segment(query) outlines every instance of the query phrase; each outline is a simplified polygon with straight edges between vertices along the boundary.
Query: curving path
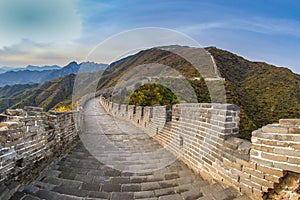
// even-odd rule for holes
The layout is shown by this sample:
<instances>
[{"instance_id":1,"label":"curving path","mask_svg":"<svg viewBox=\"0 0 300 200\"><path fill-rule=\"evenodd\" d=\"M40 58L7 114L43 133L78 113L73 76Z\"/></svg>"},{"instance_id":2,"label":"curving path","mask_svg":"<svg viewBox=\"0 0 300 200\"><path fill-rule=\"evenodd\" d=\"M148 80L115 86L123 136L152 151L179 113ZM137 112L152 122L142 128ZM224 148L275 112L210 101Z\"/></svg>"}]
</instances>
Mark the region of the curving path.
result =
<instances>
[{"instance_id":1,"label":"curving path","mask_svg":"<svg viewBox=\"0 0 300 200\"><path fill-rule=\"evenodd\" d=\"M20 189L11 199L33 200L38 199L56 200L81 199L92 199L129 200L137 199L158 200L192 200L196 199L203 200L220 200L247 199L244 197L238 197L239 195L230 188L224 188L218 183L210 184L200 176L195 174L187 167L145 134L143 131L124 121L116 120L105 112L99 105L94 98L86 104L84 114L84 129L80 135L81 140L74 149L49 170L42 173L38 179Z\"/></svg>"}]
</instances>

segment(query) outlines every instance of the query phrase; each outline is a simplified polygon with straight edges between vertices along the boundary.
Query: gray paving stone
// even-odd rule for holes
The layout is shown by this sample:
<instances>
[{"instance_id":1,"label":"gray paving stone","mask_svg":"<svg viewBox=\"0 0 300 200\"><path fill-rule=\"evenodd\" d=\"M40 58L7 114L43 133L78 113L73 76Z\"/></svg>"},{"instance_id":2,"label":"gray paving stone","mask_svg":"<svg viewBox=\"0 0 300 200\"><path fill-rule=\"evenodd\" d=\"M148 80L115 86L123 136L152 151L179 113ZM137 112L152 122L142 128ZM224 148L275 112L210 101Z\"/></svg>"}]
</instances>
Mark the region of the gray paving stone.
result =
<instances>
[{"instance_id":1,"label":"gray paving stone","mask_svg":"<svg viewBox=\"0 0 300 200\"><path fill-rule=\"evenodd\" d=\"M133 193L125 192L113 192L111 195L111 200L134 200L134 196Z\"/></svg>"},{"instance_id":2,"label":"gray paving stone","mask_svg":"<svg viewBox=\"0 0 300 200\"><path fill-rule=\"evenodd\" d=\"M160 181L159 183L161 188L165 188L174 187L178 186L178 184L176 180L167 180L165 181Z\"/></svg>"},{"instance_id":3,"label":"gray paving stone","mask_svg":"<svg viewBox=\"0 0 300 200\"><path fill-rule=\"evenodd\" d=\"M157 182L148 182L144 183L141 183L141 190L144 191L159 189L160 188L160 184Z\"/></svg>"},{"instance_id":4,"label":"gray paving stone","mask_svg":"<svg viewBox=\"0 0 300 200\"><path fill-rule=\"evenodd\" d=\"M46 171L44 175L46 176L57 177L61 174L61 171L57 170L55 170L51 169L51 170Z\"/></svg>"},{"instance_id":5,"label":"gray paving stone","mask_svg":"<svg viewBox=\"0 0 300 200\"><path fill-rule=\"evenodd\" d=\"M158 189L154 191L155 195L155 196L160 197L161 196L175 194L174 188L164 188L162 189Z\"/></svg>"},{"instance_id":6,"label":"gray paving stone","mask_svg":"<svg viewBox=\"0 0 300 200\"><path fill-rule=\"evenodd\" d=\"M23 198L26 194L22 192L18 191L15 193L14 194L10 199L11 200L19 200Z\"/></svg>"},{"instance_id":7,"label":"gray paving stone","mask_svg":"<svg viewBox=\"0 0 300 200\"><path fill-rule=\"evenodd\" d=\"M169 173L165 174L165 179L168 180L172 179L176 179L180 177L176 172L172 172L174 173Z\"/></svg>"},{"instance_id":8,"label":"gray paving stone","mask_svg":"<svg viewBox=\"0 0 300 200\"><path fill-rule=\"evenodd\" d=\"M61 180L61 179L54 177L46 177L42 179L41 182L43 182L55 185L60 185L62 183Z\"/></svg>"},{"instance_id":9,"label":"gray paving stone","mask_svg":"<svg viewBox=\"0 0 300 200\"><path fill-rule=\"evenodd\" d=\"M32 185L28 185L26 186L25 186L22 192L26 193L27 194L35 194L38 190L39 192L39 188L36 186Z\"/></svg>"},{"instance_id":10,"label":"gray paving stone","mask_svg":"<svg viewBox=\"0 0 300 200\"><path fill-rule=\"evenodd\" d=\"M78 174L75 172L62 172L59 176L59 178L67 179L71 179L74 180L76 175Z\"/></svg>"},{"instance_id":11,"label":"gray paving stone","mask_svg":"<svg viewBox=\"0 0 300 200\"><path fill-rule=\"evenodd\" d=\"M157 199L159 200L182 200L182 197L178 194L171 194L173 195L162 196Z\"/></svg>"},{"instance_id":12,"label":"gray paving stone","mask_svg":"<svg viewBox=\"0 0 300 200\"><path fill-rule=\"evenodd\" d=\"M121 174L121 172L115 169L113 169L109 167L106 167L102 170L104 171L104 175L107 176L115 177L116 176L120 176Z\"/></svg>"},{"instance_id":13,"label":"gray paving stone","mask_svg":"<svg viewBox=\"0 0 300 200\"><path fill-rule=\"evenodd\" d=\"M82 182L81 181L73 180L64 179L60 179L61 182L60 187L73 188L79 188L82 184Z\"/></svg>"},{"instance_id":14,"label":"gray paving stone","mask_svg":"<svg viewBox=\"0 0 300 200\"><path fill-rule=\"evenodd\" d=\"M134 195L135 199L148 199L152 197L155 197L154 191L142 191L138 192L134 192Z\"/></svg>"},{"instance_id":15,"label":"gray paving stone","mask_svg":"<svg viewBox=\"0 0 300 200\"><path fill-rule=\"evenodd\" d=\"M111 180L112 184L119 184L130 183L130 178L128 177L112 177Z\"/></svg>"},{"instance_id":16,"label":"gray paving stone","mask_svg":"<svg viewBox=\"0 0 300 200\"><path fill-rule=\"evenodd\" d=\"M56 193L51 191L45 190L40 190L34 195L40 198L41 199L51 200L55 200L59 198L59 195Z\"/></svg>"},{"instance_id":17,"label":"gray paving stone","mask_svg":"<svg viewBox=\"0 0 300 200\"><path fill-rule=\"evenodd\" d=\"M57 187L52 190L55 191L57 193L63 194L70 195L78 197L87 197L87 196L89 192L90 191L84 190L82 190L73 188Z\"/></svg>"},{"instance_id":18,"label":"gray paving stone","mask_svg":"<svg viewBox=\"0 0 300 200\"><path fill-rule=\"evenodd\" d=\"M111 178L110 177L100 176L95 176L92 183L98 183L101 184L99 183L109 182Z\"/></svg>"},{"instance_id":19,"label":"gray paving stone","mask_svg":"<svg viewBox=\"0 0 300 200\"><path fill-rule=\"evenodd\" d=\"M88 197L95 198L105 199L109 199L110 197L110 193L104 192L94 191L90 191L88 195Z\"/></svg>"},{"instance_id":20,"label":"gray paving stone","mask_svg":"<svg viewBox=\"0 0 300 200\"><path fill-rule=\"evenodd\" d=\"M107 192L121 192L121 185L119 184L115 184L107 183L106 185L105 183L102 187L102 191Z\"/></svg>"},{"instance_id":21,"label":"gray paving stone","mask_svg":"<svg viewBox=\"0 0 300 200\"><path fill-rule=\"evenodd\" d=\"M41 189L52 190L55 186L56 188L56 185L48 183L46 183L38 181L35 181L31 184Z\"/></svg>"},{"instance_id":22,"label":"gray paving stone","mask_svg":"<svg viewBox=\"0 0 300 200\"><path fill-rule=\"evenodd\" d=\"M130 182L133 183L138 183L147 182L147 176L131 176L130 178Z\"/></svg>"},{"instance_id":23,"label":"gray paving stone","mask_svg":"<svg viewBox=\"0 0 300 200\"><path fill-rule=\"evenodd\" d=\"M94 178L94 176L90 175L77 174L74 179L75 180L87 183L92 183Z\"/></svg>"},{"instance_id":24,"label":"gray paving stone","mask_svg":"<svg viewBox=\"0 0 300 200\"><path fill-rule=\"evenodd\" d=\"M81 189L83 190L92 191L100 191L102 186L101 184L94 184L88 183L84 183L81 185Z\"/></svg>"},{"instance_id":25,"label":"gray paving stone","mask_svg":"<svg viewBox=\"0 0 300 200\"><path fill-rule=\"evenodd\" d=\"M141 191L141 186L140 184L136 184L130 183L132 184L122 184L121 189L122 192L134 192Z\"/></svg>"},{"instance_id":26,"label":"gray paving stone","mask_svg":"<svg viewBox=\"0 0 300 200\"><path fill-rule=\"evenodd\" d=\"M88 170L87 175L98 176L104 176L104 174L103 170L97 169L90 169L92 170Z\"/></svg>"}]
</instances>

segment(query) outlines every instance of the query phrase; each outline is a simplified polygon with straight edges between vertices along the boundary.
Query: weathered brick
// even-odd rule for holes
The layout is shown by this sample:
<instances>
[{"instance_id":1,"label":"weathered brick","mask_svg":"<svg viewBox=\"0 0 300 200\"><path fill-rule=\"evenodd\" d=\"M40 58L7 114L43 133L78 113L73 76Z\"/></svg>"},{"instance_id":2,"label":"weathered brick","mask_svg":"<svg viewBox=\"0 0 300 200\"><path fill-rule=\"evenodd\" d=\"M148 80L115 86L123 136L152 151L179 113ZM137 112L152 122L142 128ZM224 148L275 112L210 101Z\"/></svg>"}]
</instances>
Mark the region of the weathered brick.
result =
<instances>
[{"instance_id":1,"label":"weathered brick","mask_svg":"<svg viewBox=\"0 0 300 200\"><path fill-rule=\"evenodd\" d=\"M241 193L245 194L249 196L253 195L252 194L253 189L252 191L252 189L253 188L248 185L242 182L241 182L240 186L241 190Z\"/></svg>"},{"instance_id":2,"label":"weathered brick","mask_svg":"<svg viewBox=\"0 0 300 200\"><path fill-rule=\"evenodd\" d=\"M236 162L240 164L249 168L256 169L256 165L258 164L254 163L251 163L240 159L236 159Z\"/></svg>"},{"instance_id":3,"label":"weathered brick","mask_svg":"<svg viewBox=\"0 0 300 200\"><path fill-rule=\"evenodd\" d=\"M260 171L252 169L247 167L243 167L242 171L244 171L244 172L255 176L260 178L264 178L264 174Z\"/></svg>"},{"instance_id":4,"label":"weathered brick","mask_svg":"<svg viewBox=\"0 0 300 200\"><path fill-rule=\"evenodd\" d=\"M273 167L274 163L274 161L262 159L262 158L251 157L250 159L252 163L253 162L258 163L265 166L272 167Z\"/></svg>"},{"instance_id":5,"label":"weathered brick","mask_svg":"<svg viewBox=\"0 0 300 200\"><path fill-rule=\"evenodd\" d=\"M252 150L253 149L265 152L274 152L274 147L270 147L259 145L252 144L251 148L252 146Z\"/></svg>"},{"instance_id":6,"label":"weathered brick","mask_svg":"<svg viewBox=\"0 0 300 200\"><path fill-rule=\"evenodd\" d=\"M253 176L252 175L250 179L254 182L257 183L262 186L268 187L273 189L274 187L274 183L264 179L265 178L260 178Z\"/></svg>"},{"instance_id":7,"label":"weathered brick","mask_svg":"<svg viewBox=\"0 0 300 200\"><path fill-rule=\"evenodd\" d=\"M292 134L296 134L300 133L300 127L292 127L291 129L290 127L288 133Z\"/></svg>"},{"instance_id":8,"label":"weathered brick","mask_svg":"<svg viewBox=\"0 0 300 200\"><path fill-rule=\"evenodd\" d=\"M262 189L262 186L254 181L250 179L245 179L241 177L240 182L247 185L248 186L253 187L251 188L256 188L260 190Z\"/></svg>"},{"instance_id":9,"label":"weathered brick","mask_svg":"<svg viewBox=\"0 0 300 200\"><path fill-rule=\"evenodd\" d=\"M300 119L280 119L279 122L279 124L284 125L285 125L300 126Z\"/></svg>"},{"instance_id":10,"label":"weathered brick","mask_svg":"<svg viewBox=\"0 0 300 200\"><path fill-rule=\"evenodd\" d=\"M266 174L265 177L266 180L271 181L275 183L279 183L280 179L280 178L275 176L269 175Z\"/></svg>"},{"instance_id":11,"label":"weathered brick","mask_svg":"<svg viewBox=\"0 0 300 200\"><path fill-rule=\"evenodd\" d=\"M241 170L242 167L241 164L232 162L227 159L223 159L225 165L229 166L236 169Z\"/></svg>"},{"instance_id":12,"label":"weathered brick","mask_svg":"<svg viewBox=\"0 0 300 200\"><path fill-rule=\"evenodd\" d=\"M260 190L255 188L254 187L252 192L253 192L252 198L258 200L262 199L260 200L264 199L262 198L263 194L262 190Z\"/></svg>"},{"instance_id":13,"label":"weathered brick","mask_svg":"<svg viewBox=\"0 0 300 200\"><path fill-rule=\"evenodd\" d=\"M300 151L296 150L294 150L286 148L274 148L274 153L276 154L280 154L286 156L300 157Z\"/></svg>"},{"instance_id":14,"label":"weathered brick","mask_svg":"<svg viewBox=\"0 0 300 200\"><path fill-rule=\"evenodd\" d=\"M262 131L265 133L284 133L282 134L288 133L288 128L279 126L272 125L269 125L262 127Z\"/></svg>"},{"instance_id":15,"label":"weathered brick","mask_svg":"<svg viewBox=\"0 0 300 200\"><path fill-rule=\"evenodd\" d=\"M300 165L300 158L298 157L288 157L288 163L290 163Z\"/></svg>"},{"instance_id":16,"label":"weathered brick","mask_svg":"<svg viewBox=\"0 0 300 200\"><path fill-rule=\"evenodd\" d=\"M279 168L285 170L291 171L293 172L300 173L300 166L298 165L294 165L286 163L274 163L274 167Z\"/></svg>"},{"instance_id":17,"label":"weathered brick","mask_svg":"<svg viewBox=\"0 0 300 200\"><path fill-rule=\"evenodd\" d=\"M261 156L266 159L268 159L274 161L285 162L287 161L287 157L285 156L273 154L266 153L262 152Z\"/></svg>"},{"instance_id":18,"label":"weathered brick","mask_svg":"<svg viewBox=\"0 0 300 200\"><path fill-rule=\"evenodd\" d=\"M250 156L259 156L259 151L254 149L251 149L250 152Z\"/></svg>"},{"instance_id":19,"label":"weathered brick","mask_svg":"<svg viewBox=\"0 0 300 200\"><path fill-rule=\"evenodd\" d=\"M280 177L282 177L284 174L283 170L279 169L272 168L259 165L257 165L257 170L261 171L262 172L266 173L270 175L274 175Z\"/></svg>"},{"instance_id":20,"label":"weathered brick","mask_svg":"<svg viewBox=\"0 0 300 200\"><path fill-rule=\"evenodd\" d=\"M250 179L250 174L245 173L242 171L236 169L232 169L229 171L233 174L236 174L240 177L247 178L245 179Z\"/></svg>"}]
</instances>

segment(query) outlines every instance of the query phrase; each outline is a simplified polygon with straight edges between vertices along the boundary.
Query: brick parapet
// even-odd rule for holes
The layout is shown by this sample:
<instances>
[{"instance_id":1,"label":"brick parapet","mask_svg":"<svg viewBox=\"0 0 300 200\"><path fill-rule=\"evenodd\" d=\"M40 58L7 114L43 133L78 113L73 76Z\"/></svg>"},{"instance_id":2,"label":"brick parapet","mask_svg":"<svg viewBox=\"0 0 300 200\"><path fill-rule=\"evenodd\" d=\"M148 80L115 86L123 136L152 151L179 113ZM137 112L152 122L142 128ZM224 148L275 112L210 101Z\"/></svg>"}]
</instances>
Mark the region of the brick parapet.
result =
<instances>
[{"instance_id":1,"label":"brick parapet","mask_svg":"<svg viewBox=\"0 0 300 200\"><path fill-rule=\"evenodd\" d=\"M237 190L253 199L263 199L265 194L276 186L285 175L287 171L300 173L300 119L281 119L278 124L273 124L265 126L258 130L253 132L251 142L237 138L239 123L239 107L229 104L175 104L169 112L165 106L147 107L121 105L110 102L100 96L100 102L107 112L114 116L128 121L141 128L163 146L174 154L196 172L200 174L207 179L213 179L233 187ZM168 113L171 113L171 120L168 120Z\"/></svg>"}]
</instances>

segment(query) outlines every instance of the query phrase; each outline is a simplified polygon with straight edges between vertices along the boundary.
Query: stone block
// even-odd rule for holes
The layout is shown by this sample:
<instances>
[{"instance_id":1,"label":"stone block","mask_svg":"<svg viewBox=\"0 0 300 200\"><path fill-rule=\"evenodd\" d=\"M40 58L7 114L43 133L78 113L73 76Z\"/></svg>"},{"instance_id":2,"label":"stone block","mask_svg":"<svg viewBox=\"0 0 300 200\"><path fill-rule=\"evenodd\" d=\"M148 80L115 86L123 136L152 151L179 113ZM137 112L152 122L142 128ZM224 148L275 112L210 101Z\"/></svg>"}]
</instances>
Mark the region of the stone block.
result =
<instances>
[{"instance_id":1,"label":"stone block","mask_svg":"<svg viewBox=\"0 0 300 200\"><path fill-rule=\"evenodd\" d=\"M300 132L300 126L296 127L293 127L288 129L288 133L293 134L299 134Z\"/></svg>"},{"instance_id":2,"label":"stone block","mask_svg":"<svg viewBox=\"0 0 300 200\"><path fill-rule=\"evenodd\" d=\"M250 187L251 188L255 188L259 190L263 189L262 188L262 186L261 185L257 183L252 180L248 179L245 179L241 177L240 179L240 183L242 183Z\"/></svg>"},{"instance_id":3,"label":"stone block","mask_svg":"<svg viewBox=\"0 0 300 200\"><path fill-rule=\"evenodd\" d=\"M269 152L273 153L274 151L274 147L265 146L261 145L253 144L251 145L252 149L259 150L257 151Z\"/></svg>"},{"instance_id":4,"label":"stone block","mask_svg":"<svg viewBox=\"0 0 300 200\"><path fill-rule=\"evenodd\" d=\"M264 173L263 173L260 171L252 169L247 167L243 167L242 171L249 174L253 175L260 178L264 178Z\"/></svg>"},{"instance_id":5,"label":"stone block","mask_svg":"<svg viewBox=\"0 0 300 200\"><path fill-rule=\"evenodd\" d=\"M271 175L267 175L266 173L265 178L267 180L275 183L279 183L280 181L280 177L273 176Z\"/></svg>"},{"instance_id":6,"label":"stone block","mask_svg":"<svg viewBox=\"0 0 300 200\"><path fill-rule=\"evenodd\" d=\"M298 157L288 157L288 163L296 164L300 166L300 158Z\"/></svg>"},{"instance_id":7,"label":"stone block","mask_svg":"<svg viewBox=\"0 0 300 200\"><path fill-rule=\"evenodd\" d=\"M256 169L257 164L256 163L252 163L241 159L236 159L236 162L242 165L243 166L254 169Z\"/></svg>"},{"instance_id":8,"label":"stone block","mask_svg":"<svg viewBox=\"0 0 300 200\"><path fill-rule=\"evenodd\" d=\"M141 191L141 186L140 184L136 184L132 183L133 184L122 184L121 189L122 192L136 192Z\"/></svg>"},{"instance_id":9,"label":"stone block","mask_svg":"<svg viewBox=\"0 0 300 200\"><path fill-rule=\"evenodd\" d=\"M232 162L227 159L223 159L225 165L229 166L238 170L241 170L242 168L241 164Z\"/></svg>"},{"instance_id":10,"label":"stone block","mask_svg":"<svg viewBox=\"0 0 300 200\"><path fill-rule=\"evenodd\" d=\"M264 179L265 178L260 178L253 176L252 175L250 179L254 182L258 184L263 187L263 186L265 187L272 188L273 190L274 186L274 182L269 181Z\"/></svg>"},{"instance_id":11,"label":"stone block","mask_svg":"<svg viewBox=\"0 0 300 200\"><path fill-rule=\"evenodd\" d=\"M277 133L286 134L288 133L288 129L287 127L283 127L278 125L272 124L273 125L269 125L262 127L262 131L265 133Z\"/></svg>"},{"instance_id":12,"label":"stone block","mask_svg":"<svg viewBox=\"0 0 300 200\"><path fill-rule=\"evenodd\" d=\"M257 166L257 170L258 170L267 174L272 175L279 177L281 177L285 174L284 173L282 169L277 169L269 167L263 166L259 164Z\"/></svg>"},{"instance_id":13,"label":"stone block","mask_svg":"<svg viewBox=\"0 0 300 200\"><path fill-rule=\"evenodd\" d=\"M287 162L287 156L277 155L279 154L273 154L262 152L261 154L262 158L263 158L274 161L283 162Z\"/></svg>"},{"instance_id":14,"label":"stone block","mask_svg":"<svg viewBox=\"0 0 300 200\"><path fill-rule=\"evenodd\" d=\"M300 119L280 119L279 122L279 124L283 125L287 125L290 126L288 125L295 126L300 126Z\"/></svg>"},{"instance_id":15,"label":"stone block","mask_svg":"<svg viewBox=\"0 0 300 200\"><path fill-rule=\"evenodd\" d=\"M291 171L293 172L300 173L300 165L296 165L287 163L274 163L274 167L279 168L285 170Z\"/></svg>"},{"instance_id":16,"label":"stone block","mask_svg":"<svg viewBox=\"0 0 300 200\"><path fill-rule=\"evenodd\" d=\"M277 154L283 155L285 156L300 157L300 151L296 151L288 148L274 148L274 153Z\"/></svg>"},{"instance_id":17,"label":"stone block","mask_svg":"<svg viewBox=\"0 0 300 200\"><path fill-rule=\"evenodd\" d=\"M26 112L22 109L7 109L5 112L6 115L13 116L25 116L26 114Z\"/></svg>"}]
</instances>

